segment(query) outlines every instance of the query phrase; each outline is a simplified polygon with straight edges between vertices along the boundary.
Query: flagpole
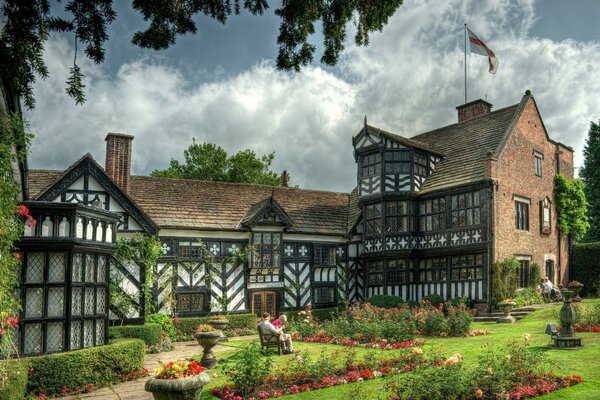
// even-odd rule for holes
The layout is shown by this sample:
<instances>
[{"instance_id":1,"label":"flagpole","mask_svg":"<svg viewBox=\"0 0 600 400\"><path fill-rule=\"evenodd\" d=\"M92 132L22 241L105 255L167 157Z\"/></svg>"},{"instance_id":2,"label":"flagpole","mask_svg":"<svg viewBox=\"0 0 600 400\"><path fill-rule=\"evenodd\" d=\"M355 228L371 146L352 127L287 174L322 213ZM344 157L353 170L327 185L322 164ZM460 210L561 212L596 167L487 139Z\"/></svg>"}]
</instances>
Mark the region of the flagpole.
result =
<instances>
[{"instance_id":1,"label":"flagpole","mask_svg":"<svg viewBox=\"0 0 600 400\"><path fill-rule=\"evenodd\" d=\"M464 27L464 78L465 98L465 105L467 102L467 25L465 22Z\"/></svg>"}]
</instances>

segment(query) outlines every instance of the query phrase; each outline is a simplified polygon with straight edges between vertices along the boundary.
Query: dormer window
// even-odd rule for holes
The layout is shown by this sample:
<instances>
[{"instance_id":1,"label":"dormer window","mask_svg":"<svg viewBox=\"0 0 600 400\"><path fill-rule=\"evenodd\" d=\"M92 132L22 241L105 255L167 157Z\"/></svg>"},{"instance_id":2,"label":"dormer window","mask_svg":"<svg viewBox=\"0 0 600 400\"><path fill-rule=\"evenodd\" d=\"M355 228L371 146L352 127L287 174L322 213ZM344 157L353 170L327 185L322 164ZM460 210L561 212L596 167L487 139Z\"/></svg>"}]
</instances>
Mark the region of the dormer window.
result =
<instances>
[{"instance_id":1,"label":"dormer window","mask_svg":"<svg viewBox=\"0 0 600 400\"><path fill-rule=\"evenodd\" d=\"M373 153L375 154L366 155L361 157L360 160L361 169L360 170L361 177L367 177L381 174L381 153Z\"/></svg>"},{"instance_id":2,"label":"dormer window","mask_svg":"<svg viewBox=\"0 0 600 400\"><path fill-rule=\"evenodd\" d=\"M429 171L428 164L428 159L427 157L423 155L418 153L414 153L414 174L420 176L427 176Z\"/></svg>"}]
</instances>

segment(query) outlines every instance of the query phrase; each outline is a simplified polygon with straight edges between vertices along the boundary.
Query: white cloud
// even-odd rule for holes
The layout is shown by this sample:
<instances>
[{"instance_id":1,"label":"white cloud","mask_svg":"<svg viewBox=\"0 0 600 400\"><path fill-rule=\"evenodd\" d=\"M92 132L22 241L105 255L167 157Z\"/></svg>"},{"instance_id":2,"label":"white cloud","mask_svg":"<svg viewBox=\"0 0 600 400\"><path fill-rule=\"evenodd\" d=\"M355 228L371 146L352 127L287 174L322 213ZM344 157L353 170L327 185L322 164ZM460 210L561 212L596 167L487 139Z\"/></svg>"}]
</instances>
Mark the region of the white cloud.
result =
<instances>
[{"instance_id":1,"label":"white cloud","mask_svg":"<svg viewBox=\"0 0 600 400\"><path fill-rule=\"evenodd\" d=\"M142 58L122 66L114 77L100 67L87 62L82 66L87 77L86 105L77 108L64 93L64 83L72 54L71 43L56 38L48 43L46 57L52 77L35 85L38 107L27 114L36 135L30 159L32 168L63 168L86 152L90 152L102 165L104 161L104 137L107 132L122 132L135 135L133 173L146 174L156 168L166 168L169 158L180 158L194 136L197 140L217 143L231 153L248 147L260 154L276 152L274 169L286 169L292 174L292 184L321 189L348 191L355 185L355 169L350 138L361 128L363 115L368 115L369 123L408 136L456 122L455 107L463 102L463 23L467 20L472 28L498 55L501 64L495 77L486 73L487 58L474 55L469 58L469 100L486 97L497 109L518 102L526 89L531 89L539 105L550 136L576 148L578 163L590 120L598 119L593 108L600 83L595 77L600 60L599 43L556 42L527 36L536 17L533 1L413 1L405 3L382 33L373 34L369 48L355 48L351 43L340 65L338 76L319 67L308 68L299 74L277 72L270 61L258 62L253 68L230 77L220 70L211 75L203 71L204 82L194 83L164 58Z\"/></svg>"}]
</instances>

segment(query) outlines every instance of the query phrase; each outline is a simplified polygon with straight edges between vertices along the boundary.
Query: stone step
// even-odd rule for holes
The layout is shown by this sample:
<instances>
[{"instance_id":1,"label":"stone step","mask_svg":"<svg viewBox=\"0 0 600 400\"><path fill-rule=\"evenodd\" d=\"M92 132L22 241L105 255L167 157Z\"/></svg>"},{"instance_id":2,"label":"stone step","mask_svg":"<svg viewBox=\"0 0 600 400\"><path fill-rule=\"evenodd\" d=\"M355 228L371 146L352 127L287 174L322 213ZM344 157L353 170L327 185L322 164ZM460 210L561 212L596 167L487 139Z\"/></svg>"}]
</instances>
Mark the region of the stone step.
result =
<instances>
[{"instance_id":1,"label":"stone step","mask_svg":"<svg viewBox=\"0 0 600 400\"><path fill-rule=\"evenodd\" d=\"M479 317L499 317L505 315L501 312L492 312L490 313L483 313L476 315ZM525 316L529 314L531 312L523 311L511 311L511 315L516 316Z\"/></svg>"},{"instance_id":2,"label":"stone step","mask_svg":"<svg viewBox=\"0 0 600 400\"><path fill-rule=\"evenodd\" d=\"M476 322L496 322L499 317L488 316L484 317L478 317L480 316L474 318L475 323ZM514 316L516 320L519 320L523 318L523 316Z\"/></svg>"}]
</instances>

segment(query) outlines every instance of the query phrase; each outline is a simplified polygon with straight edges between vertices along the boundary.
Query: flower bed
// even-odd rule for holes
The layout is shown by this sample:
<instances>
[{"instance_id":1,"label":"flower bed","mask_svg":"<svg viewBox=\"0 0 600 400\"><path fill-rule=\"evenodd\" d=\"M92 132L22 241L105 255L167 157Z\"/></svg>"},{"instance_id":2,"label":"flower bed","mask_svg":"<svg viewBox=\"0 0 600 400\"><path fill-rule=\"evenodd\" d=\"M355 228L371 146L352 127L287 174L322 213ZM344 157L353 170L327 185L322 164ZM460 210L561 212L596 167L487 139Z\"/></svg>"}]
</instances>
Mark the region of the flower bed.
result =
<instances>
[{"instance_id":1,"label":"flower bed","mask_svg":"<svg viewBox=\"0 0 600 400\"><path fill-rule=\"evenodd\" d=\"M583 325L579 324L575 326L575 330L578 332L593 332L600 333L600 326L590 325Z\"/></svg>"},{"instance_id":2,"label":"flower bed","mask_svg":"<svg viewBox=\"0 0 600 400\"><path fill-rule=\"evenodd\" d=\"M296 337L292 340L303 342L314 343L333 344L351 347L361 347L386 350L395 350L403 348L421 346L425 344L426 340L409 340L398 342L390 342L386 339L365 343L361 343L357 341L346 339L337 339L322 335L311 337Z\"/></svg>"}]
</instances>

